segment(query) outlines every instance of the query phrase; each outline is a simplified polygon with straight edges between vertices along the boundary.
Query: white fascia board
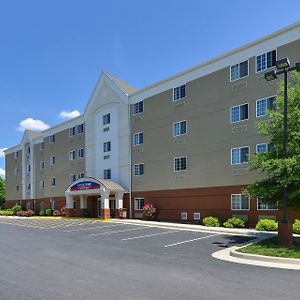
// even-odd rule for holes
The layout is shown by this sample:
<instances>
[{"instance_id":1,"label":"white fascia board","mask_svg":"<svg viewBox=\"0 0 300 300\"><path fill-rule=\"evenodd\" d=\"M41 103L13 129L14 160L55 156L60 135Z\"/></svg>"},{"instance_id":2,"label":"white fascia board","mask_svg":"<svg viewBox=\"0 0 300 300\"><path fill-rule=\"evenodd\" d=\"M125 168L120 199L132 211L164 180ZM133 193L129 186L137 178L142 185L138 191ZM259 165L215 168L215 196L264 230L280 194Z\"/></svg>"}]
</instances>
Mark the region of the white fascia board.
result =
<instances>
[{"instance_id":1,"label":"white fascia board","mask_svg":"<svg viewBox=\"0 0 300 300\"><path fill-rule=\"evenodd\" d=\"M20 144L9 148L4 151L5 155L7 155L15 152L18 151L22 150L22 145Z\"/></svg>"},{"instance_id":2,"label":"white fascia board","mask_svg":"<svg viewBox=\"0 0 300 300\"><path fill-rule=\"evenodd\" d=\"M176 75L156 83L138 91L130 94L130 103L133 104L157 94L161 93L174 87L196 79L243 61L247 60L251 57L273 50L281 46L294 41L300 39L300 22L295 24L253 42L244 46L229 52L212 60L208 61Z\"/></svg>"}]
</instances>

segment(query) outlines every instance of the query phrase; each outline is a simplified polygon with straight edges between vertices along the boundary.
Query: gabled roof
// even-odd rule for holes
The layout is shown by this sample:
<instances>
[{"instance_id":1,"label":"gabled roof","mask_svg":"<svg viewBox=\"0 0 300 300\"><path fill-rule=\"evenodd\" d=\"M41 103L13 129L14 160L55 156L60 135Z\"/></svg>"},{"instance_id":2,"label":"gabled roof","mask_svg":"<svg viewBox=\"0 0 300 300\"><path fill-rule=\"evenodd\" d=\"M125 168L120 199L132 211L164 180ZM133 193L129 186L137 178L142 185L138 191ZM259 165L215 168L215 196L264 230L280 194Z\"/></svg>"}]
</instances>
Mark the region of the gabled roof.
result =
<instances>
[{"instance_id":1,"label":"gabled roof","mask_svg":"<svg viewBox=\"0 0 300 300\"><path fill-rule=\"evenodd\" d=\"M122 91L128 95L129 94L133 93L133 92L137 91L136 89L128 85L128 84L114 76L109 73L105 71L102 72L105 73Z\"/></svg>"},{"instance_id":2,"label":"gabled roof","mask_svg":"<svg viewBox=\"0 0 300 300\"><path fill-rule=\"evenodd\" d=\"M27 129L26 129L24 134L27 133L31 139L34 139L42 136L41 132L31 130Z\"/></svg>"}]
</instances>

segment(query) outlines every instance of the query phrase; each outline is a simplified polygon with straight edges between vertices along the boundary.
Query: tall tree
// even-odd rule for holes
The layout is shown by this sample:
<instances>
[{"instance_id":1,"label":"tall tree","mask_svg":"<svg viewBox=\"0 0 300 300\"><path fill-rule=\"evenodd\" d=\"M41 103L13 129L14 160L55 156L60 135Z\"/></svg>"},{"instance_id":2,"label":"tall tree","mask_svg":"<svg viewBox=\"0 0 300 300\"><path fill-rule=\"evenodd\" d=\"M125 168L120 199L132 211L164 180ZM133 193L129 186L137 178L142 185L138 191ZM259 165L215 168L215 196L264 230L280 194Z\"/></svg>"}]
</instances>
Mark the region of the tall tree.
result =
<instances>
[{"instance_id":1,"label":"tall tree","mask_svg":"<svg viewBox=\"0 0 300 300\"><path fill-rule=\"evenodd\" d=\"M0 176L0 208L3 208L5 203L5 195L6 191L5 187L5 183L4 179Z\"/></svg>"},{"instance_id":2,"label":"tall tree","mask_svg":"<svg viewBox=\"0 0 300 300\"><path fill-rule=\"evenodd\" d=\"M283 153L283 108L284 104L283 89L283 81L279 86L279 95L277 98L277 109L268 111L268 116L265 120L258 122L257 126L259 134L269 140L269 151L265 153L251 155L250 160L250 168L264 174L265 178L247 187L246 190L253 198L259 197L264 203L273 204L278 203L279 208L283 206L283 196L284 186L288 191L289 208L300 209L300 75L297 73L292 73L289 83L288 92L288 128L287 126L288 137L287 146L288 158L285 159Z\"/></svg>"}]
</instances>

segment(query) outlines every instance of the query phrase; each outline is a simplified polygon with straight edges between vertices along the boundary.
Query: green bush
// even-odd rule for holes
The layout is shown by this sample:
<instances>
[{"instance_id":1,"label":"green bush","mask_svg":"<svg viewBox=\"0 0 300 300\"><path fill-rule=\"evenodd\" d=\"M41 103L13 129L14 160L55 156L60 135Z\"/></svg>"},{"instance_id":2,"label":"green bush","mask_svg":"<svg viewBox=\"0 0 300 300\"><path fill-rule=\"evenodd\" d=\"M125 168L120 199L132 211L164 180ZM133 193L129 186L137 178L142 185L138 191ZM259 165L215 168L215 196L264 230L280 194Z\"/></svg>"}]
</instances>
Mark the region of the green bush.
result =
<instances>
[{"instance_id":1,"label":"green bush","mask_svg":"<svg viewBox=\"0 0 300 300\"><path fill-rule=\"evenodd\" d=\"M276 231L278 228L278 223L276 221L269 219L260 219L255 228L256 230L261 231Z\"/></svg>"},{"instance_id":2,"label":"green bush","mask_svg":"<svg viewBox=\"0 0 300 300\"><path fill-rule=\"evenodd\" d=\"M226 228L244 228L245 226L245 221L239 218L229 218L225 223L224 221L223 226Z\"/></svg>"},{"instance_id":3,"label":"green bush","mask_svg":"<svg viewBox=\"0 0 300 300\"><path fill-rule=\"evenodd\" d=\"M39 213L40 216L45 216L45 210L43 209L41 209Z\"/></svg>"},{"instance_id":4,"label":"green bush","mask_svg":"<svg viewBox=\"0 0 300 300\"><path fill-rule=\"evenodd\" d=\"M203 222L204 227L205 226L212 227L217 227L221 226L221 221L216 217L208 216L210 217L205 217L202 222Z\"/></svg>"},{"instance_id":5,"label":"green bush","mask_svg":"<svg viewBox=\"0 0 300 300\"><path fill-rule=\"evenodd\" d=\"M17 215L17 212L22 211L22 206L18 204L17 204L13 207L12 207L11 211L12 210L14 215Z\"/></svg>"},{"instance_id":6,"label":"green bush","mask_svg":"<svg viewBox=\"0 0 300 300\"><path fill-rule=\"evenodd\" d=\"M293 233L298 234L300 234L300 220L298 219L296 219L293 225Z\"/></svg>"},{"instance_id":7,"label":"green bush","mask_svg":"<svg viewBox=\"0 0 300 300\"><path fill-rule=\"evenodd\" d=\"M47 210L46 208L45 214L48 216L52 216L52 211L49 207Z\"/></svg>"},{"instance_id":8,"label":"green bush","mask_svg":"<svg viewBox=\"0 0 300 300\"><path fill-rule=\"evenodd\" d=\"M12 210L0 210L0 216L10 216L14 215L14 211Z\"/></svg>"}]
</instances>

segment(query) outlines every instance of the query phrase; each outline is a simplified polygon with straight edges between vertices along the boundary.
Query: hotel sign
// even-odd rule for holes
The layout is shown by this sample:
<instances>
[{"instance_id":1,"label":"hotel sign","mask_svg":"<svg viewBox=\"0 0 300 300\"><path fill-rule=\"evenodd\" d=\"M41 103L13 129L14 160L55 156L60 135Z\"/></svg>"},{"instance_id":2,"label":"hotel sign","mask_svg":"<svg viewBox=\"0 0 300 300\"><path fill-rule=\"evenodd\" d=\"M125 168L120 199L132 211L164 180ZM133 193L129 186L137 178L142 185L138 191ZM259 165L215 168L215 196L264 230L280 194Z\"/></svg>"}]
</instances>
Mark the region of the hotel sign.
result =
<instances>
[{"instance_id":1,"label":"hotel sign","mask_svg":"<svg viewBox=\"0 0 300 300\"><path fill-rule=\"evenodd\" d=\"M88 190L96 189L100 189L100 184L94 182L88 181L83 181L85 182L81 182L74 185L70 188L71 191Z\"/></svg>"}]
</instances>

